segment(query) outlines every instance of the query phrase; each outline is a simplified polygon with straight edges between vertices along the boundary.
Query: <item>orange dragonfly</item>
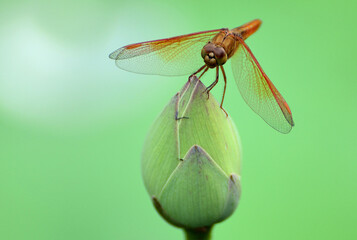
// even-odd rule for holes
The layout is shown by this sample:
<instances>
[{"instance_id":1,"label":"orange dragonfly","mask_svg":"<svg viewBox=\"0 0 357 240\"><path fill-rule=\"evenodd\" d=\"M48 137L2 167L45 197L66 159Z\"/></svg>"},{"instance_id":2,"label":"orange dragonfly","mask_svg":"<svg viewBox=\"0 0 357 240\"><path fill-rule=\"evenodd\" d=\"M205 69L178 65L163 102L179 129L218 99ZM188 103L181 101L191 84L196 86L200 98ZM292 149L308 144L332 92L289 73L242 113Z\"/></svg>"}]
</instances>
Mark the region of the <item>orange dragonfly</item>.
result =
<instances>
[{"instance_id":1,"label":"orange dragonfly","mask_svg":"<svg viewBox=\"0 0 357 240\"><path fill-rule=\"evenodd\" d=\"M158 40L144 42L128 45L118 49L110 54L109 57L115 60L118 67L127 71L144 74L150 74L170 76L178 76L191 74L191 76L202 72L199 78L210 68L216 68L216 79L211 85L207 87L207 94L217 84L219 77L219 68L222 72L225 83L220 107L225 112L223 108L223 103L226 90L226 75L223 66L229 58L231 63L233 74L241 94L246 103L267 123L276 130L282 133L288 133L294 125L290 108L282 96L267 76L254 56L252 52L244 41L259 28L262 22L257 19L238 27L230 30L226 28L200 32Z\"/></svg>"}]
</instances>

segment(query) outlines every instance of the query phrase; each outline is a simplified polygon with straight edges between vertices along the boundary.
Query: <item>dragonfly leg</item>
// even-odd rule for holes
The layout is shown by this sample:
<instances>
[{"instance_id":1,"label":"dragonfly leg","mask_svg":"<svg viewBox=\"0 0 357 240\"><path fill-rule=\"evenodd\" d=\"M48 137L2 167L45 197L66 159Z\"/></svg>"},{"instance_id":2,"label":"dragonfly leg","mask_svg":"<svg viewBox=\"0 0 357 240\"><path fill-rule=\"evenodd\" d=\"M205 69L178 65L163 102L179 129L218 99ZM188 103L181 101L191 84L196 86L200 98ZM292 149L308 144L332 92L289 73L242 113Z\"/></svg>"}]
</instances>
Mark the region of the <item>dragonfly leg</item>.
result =
<instances>
[{"instance_id":1,"label":"dragonfly leg","mask_svg":"<svg viewBox=\"0 0 357 240\"><path fill-rule=\"evenodd\" d=\"M208 94L208 100L209 98L209 93L215 86L218 82L219 76L219 69L217 65L216 70L216 80L210 85L206 88L207 96Z\"/></svg>"},{"instance_id":2,"label":"dragonfly leg","mask_svg":"<svg viewBox=\"0 0 357 240\"><path fill-rule=\"evenodd\" d=\"M224 89L222 98L221 102L220 107L225 113L228 118L228 114L223 108L223 103L226 91L226 89L227 81L225 72L223 67L222 65L220 66L223 76L225 85L224 83Z\"/></svg>"},{"instance_id":3,"label":"dragonfly leg","mask_svg":"<svg viewBox=\"0 0 357 240\"><path fill-rule=\"evenodd\" d=\"M203 70L206 66L207 65L204 65L201 67L195 72L189 76L189 80L193 75L195 75Z\"/></svg>"},{"instance_id":4,"label":"dragonfly leg","mask_svg":"<svg viewBox=\"0 0 357 240\"><path fill-rule=\"evenodd\" d=\"M207 66L202 73L198 78L199 80L201 78L203 74L207 72L208 68Z\"/></svg>"}]
</instances>

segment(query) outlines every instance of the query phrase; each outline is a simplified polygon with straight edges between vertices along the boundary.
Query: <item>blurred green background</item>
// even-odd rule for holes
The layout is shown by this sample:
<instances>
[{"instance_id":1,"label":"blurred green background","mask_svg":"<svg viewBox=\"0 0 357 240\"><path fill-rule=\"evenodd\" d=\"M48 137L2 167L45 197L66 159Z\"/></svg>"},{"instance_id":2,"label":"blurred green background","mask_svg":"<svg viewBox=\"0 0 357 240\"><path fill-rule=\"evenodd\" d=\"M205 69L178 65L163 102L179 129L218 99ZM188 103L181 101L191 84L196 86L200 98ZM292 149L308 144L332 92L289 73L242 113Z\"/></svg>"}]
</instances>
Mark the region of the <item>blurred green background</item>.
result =
<instances>
[{"instance_id":1,"label":"blurred green background","mask_svg":"<svg viewBox=\"0 0 357 240\"><path fill-rule=\"evenodd\" d=\"M140 156L146 133L157 115L186 81L187 77L166 77L139 75L119 70L108 56L110 52L126 44L224 27L233 28L256 18L264 20L260 30L246 41L266 72L290 105L296 125L288 136L278 133L262 121L243 101L234 82L230 66L226 67L229 85L224 106L238 126L243 146L242 198L235 215L213 229L213 239L255 239L357 239L357 217L356 90L356 1L191 1L135 1L1 1L0 6L0 240L46 240L183 239L183 233L162 220L152 206L141 179ZM221 81L214 91L215 98L220 99L223 85ZM205 84L212 83L212 72L202 79Z\"/></svg>"}]
</instances>

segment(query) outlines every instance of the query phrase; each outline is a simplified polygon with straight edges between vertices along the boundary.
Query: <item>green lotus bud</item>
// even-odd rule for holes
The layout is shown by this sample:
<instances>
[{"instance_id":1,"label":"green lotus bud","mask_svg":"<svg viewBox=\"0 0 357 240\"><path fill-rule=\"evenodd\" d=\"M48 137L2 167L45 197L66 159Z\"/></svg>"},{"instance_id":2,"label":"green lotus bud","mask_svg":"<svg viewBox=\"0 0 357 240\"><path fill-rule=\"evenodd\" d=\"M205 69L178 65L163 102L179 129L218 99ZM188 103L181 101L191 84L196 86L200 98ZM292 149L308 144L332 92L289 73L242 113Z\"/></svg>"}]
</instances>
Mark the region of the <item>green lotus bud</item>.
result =
<instances>
[{"instance_id":1,"label":"green lotus bud","mask_svg":"<svg viewBox=\"0 0 357 240\"><path fill-rule=\"evenodd\" d=\"M194 75L185 85L180 92L175 95L156 120L150 130L145 143L142 158L142 173L145 185L154 205L162 217L176 226L188 229L209 229L212 225L225 219L231 215L237 206L240 195L240 187L241 149L238 134L232 120L220 109L219 105L211 94L209 99L204 86Z\"/></svg>"}]
</instances>

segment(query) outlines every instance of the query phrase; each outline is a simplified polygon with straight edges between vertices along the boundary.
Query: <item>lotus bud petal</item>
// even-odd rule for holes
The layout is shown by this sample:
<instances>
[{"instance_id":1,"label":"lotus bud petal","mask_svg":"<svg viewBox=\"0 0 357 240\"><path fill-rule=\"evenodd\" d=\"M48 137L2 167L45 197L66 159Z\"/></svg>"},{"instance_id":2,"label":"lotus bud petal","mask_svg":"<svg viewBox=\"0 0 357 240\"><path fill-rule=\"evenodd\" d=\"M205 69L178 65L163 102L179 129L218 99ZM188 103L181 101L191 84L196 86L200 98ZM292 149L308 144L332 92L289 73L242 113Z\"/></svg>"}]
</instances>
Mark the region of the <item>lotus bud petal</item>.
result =
<instances>
[{"instance_id":1,"label":"lotus bud petal","mask_svg":"<svg viewBox=\"0 0 357 240\"><path fill-rule=\"evenodd\" d=\"M193 75L178 94L174 96L155 121L148 134L142 155L142 173L145 185L155 207L161 216L173 225L187 229L196 229L208 227L229 217L234 211L237 206L241 191L240 183L241 151L239 137L235 126L231 119L220 109L219 105L212 95L208 97L205 86Z\"/></svg>"}]
</instances>

